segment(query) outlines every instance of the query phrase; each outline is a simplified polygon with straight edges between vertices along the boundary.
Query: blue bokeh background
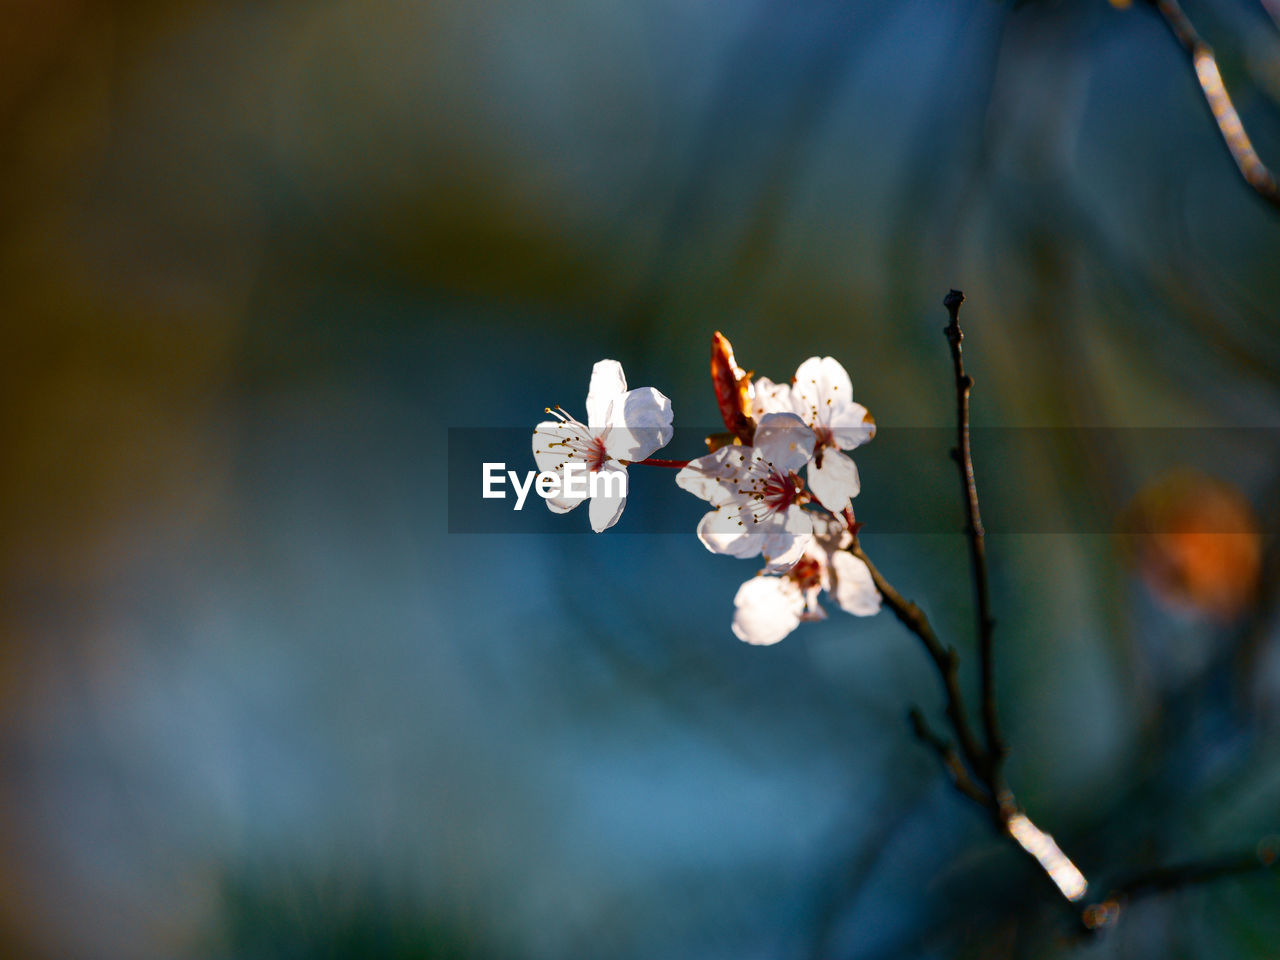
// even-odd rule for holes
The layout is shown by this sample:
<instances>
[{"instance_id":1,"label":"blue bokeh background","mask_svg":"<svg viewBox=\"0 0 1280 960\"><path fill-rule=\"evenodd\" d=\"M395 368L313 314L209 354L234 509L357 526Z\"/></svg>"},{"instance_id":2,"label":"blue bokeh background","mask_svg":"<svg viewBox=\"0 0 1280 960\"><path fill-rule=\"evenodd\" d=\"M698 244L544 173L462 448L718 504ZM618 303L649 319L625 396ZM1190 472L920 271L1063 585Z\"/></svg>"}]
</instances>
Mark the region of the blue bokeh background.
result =
<instances>
[{"instance_id":1,"label":"blue bokeh background","mask_svg":"<svg viewBox=\"0 0 1280 960\"><path fill-rule=\"evenodd\" d=\"M1034 874L951 789L904 722L911 703L940 716L937 685L913 639L887 614L859 621L837 612L770 649L747 648L728 632L734 591L755 566L708 554L690 532L654 535L644 493L670 475L640 475L620 527L596 537L578 513L548 536L449 534L448 429L532 427L550 402L581 412L592 362L607 356L671 397L679 425L715 424L706 342L723 329L744 365L780 380L812 354L839 357L882 430L948 427L953 410L940 297L963 287L976 426L1183 428L1195 464L1195 428L1276 427L1280 416L1280 220L1243 186L1220 144L1182 54L1151 10L1096 2L468 2L409 0L238 3L45 1L10 5L0 59L0 293L3 321L3 670L0 674L0 941L9 957L1045 957L1077 950ZM1119 512L1157 471L1144 446L1065 430L1056 462L994 463L988 511L1040 517L1058 534L1001 534L990 539L1010 777L1022 801L1092 877L1249 846L1276 830L1279 662L1268 602L1226 625L1168 607L1142 586L1097 517ZM1142 902L1091 954L1270 956L1280 885L1264 875ZM948 483L929 507L942 533L886 533L862 511L866 549L972 664L970 595L958 496ZM1280 34L1263 3L1191 0L1262 155L1280 162ZM1262 431L1240 435L1209 470L1240 490L1274 531L1280 448ZM888 502L905 480L870 469L862 480Z\"/></svg>"}]
</instances>

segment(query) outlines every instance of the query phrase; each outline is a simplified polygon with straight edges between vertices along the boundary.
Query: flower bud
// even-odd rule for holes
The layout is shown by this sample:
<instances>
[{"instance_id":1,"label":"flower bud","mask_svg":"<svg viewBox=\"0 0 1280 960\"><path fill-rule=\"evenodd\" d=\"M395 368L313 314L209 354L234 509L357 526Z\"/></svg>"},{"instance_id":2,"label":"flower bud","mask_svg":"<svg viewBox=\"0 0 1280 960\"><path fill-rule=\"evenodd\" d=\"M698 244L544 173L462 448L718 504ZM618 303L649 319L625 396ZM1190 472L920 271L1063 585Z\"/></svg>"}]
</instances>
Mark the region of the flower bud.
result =
<instances>
[{"instance_id":1,"label":"flower bud","mask_svg":"<svg viewBox=\"0 0 1280 960\"><path fill-rule=\"evenodd\" d=\"M711 373L718 405L727 430L742 444L751 445L756 425L750 414L753 390L750 373L737 366L730 342L718 331L713 334L711 356Z\"/></svg>"}]
</instances>

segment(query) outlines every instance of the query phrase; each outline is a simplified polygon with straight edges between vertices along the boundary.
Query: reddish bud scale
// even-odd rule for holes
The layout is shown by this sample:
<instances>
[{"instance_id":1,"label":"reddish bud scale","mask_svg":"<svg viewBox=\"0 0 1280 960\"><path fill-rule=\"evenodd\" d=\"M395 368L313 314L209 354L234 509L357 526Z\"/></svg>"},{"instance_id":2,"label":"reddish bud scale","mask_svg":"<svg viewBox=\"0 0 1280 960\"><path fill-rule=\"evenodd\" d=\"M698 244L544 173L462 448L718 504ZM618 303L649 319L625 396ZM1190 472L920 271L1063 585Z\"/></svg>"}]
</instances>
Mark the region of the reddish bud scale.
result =
<instances>
[{"instance_id":1,"label":"reddish bud scale","mask_svg":"<svg viewBox=\"0 0 1280 960\"><path fill-rule=\"evenodd\" d=\"M727 430L743 444L751 445L755 430L755 424L750 414L752 393L750 374L737 365L730 342L718 331L713 334L711 356L711 375L718 405Z\"/></svg>"}]
</instances>

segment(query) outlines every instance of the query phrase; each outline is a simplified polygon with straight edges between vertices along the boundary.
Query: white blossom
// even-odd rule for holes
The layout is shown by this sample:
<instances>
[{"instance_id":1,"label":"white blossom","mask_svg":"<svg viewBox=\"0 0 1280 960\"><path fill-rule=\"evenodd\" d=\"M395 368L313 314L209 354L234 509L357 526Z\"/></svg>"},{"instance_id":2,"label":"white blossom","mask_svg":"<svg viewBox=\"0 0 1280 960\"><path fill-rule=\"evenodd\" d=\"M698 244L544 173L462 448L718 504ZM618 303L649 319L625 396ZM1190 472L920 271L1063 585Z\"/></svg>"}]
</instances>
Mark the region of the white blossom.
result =
<instances>
[{"instance_id":1,"label":"white blossom","mask_svg":"<svg viewBox=\"0 0 1280 960\"><path fill-rule=\"evenodd\" d=\"M846 551L853 538L842 522L816 519L816 534L791 568L779 573L766 570L742 584L735 597L735 611L732 628L738 639L757 645L775 644L792 632L801 622L825 619L827 612L818 604L818 596L825 591L845 611L858 616L872 615L880 611L881 599L865 563Z\"/></svg>"},{"instance_id":2,"label":"white blossom","mask_svg":"<svg viewBox=\"0 0 1280 960\"><path fill-rule=\"evenodd\" d=\"M533 436L533 452L540 471L561 475L561 490L566 489L564 470L571 463L584 464L591 473L624 473L629 463L644 460L671 440L673 433L670 399L650 386L628 391L622 367L616 360L601 360L594 365L586 402L587 420L585 424L558 407L546 410L558 419L538 423ZM592 528L598 533L616 524L626 504L625 483L601 483L592 485L580 495L549 496L546 501L552 512L565 513L590 498L589 517ZM601 495L591 497L589 489L601 489Z\"/></svg>"},{"instance_id":3,"label":"white blossom","mask_svg":"<svg viewBox=\"0 0 1280 960\"><path fill-rule=\"evenodd\" d=\"M834 513L840 514L860 492L860 482L855 462L842 451L854 449L875 436L875 424L865 407L853 401L851 381L843 366L832 357L812 357L800 365L791 384L777 384L767 378L758 378L753 385L753 414L757 419L770 413L788 412L797 414L815 434L815 450L807 471L808 487L818 501Z\"/></svg>"},{"instance_id":4,"label":"white blossom","mask_svg":"<svg viewBox=\"0 0 1280 960\"><path fill-rule=\"evenodd\" d=\"M763 554L770 567L781 569L794 564L812 537L812 519L801 506L808 498L798 472L810 461L815 441L814 433L793 413L765 414L758 422L753 446L727 446L691 462L675 477L678 485L712 504L713 509L705 514L698 526L698 538L712 552L743 558Z\"/></svg>"}]
</instances>

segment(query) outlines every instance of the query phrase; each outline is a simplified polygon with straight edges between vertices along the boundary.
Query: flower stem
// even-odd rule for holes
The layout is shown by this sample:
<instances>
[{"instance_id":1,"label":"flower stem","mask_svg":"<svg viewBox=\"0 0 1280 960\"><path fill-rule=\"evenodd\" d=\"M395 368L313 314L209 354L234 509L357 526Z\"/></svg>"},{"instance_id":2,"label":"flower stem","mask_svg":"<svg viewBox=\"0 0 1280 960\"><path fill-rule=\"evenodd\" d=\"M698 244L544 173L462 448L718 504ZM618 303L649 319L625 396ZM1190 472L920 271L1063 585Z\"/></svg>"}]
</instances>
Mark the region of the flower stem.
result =
<instances>
[{"instance_id":1,"label":"flower stem","mask_svg":"<svg viewBox=\"0 0 1280 960\"><path fill-rule=\"evenodd\" d=\"M991 614L985 546L985 534L980 511L970 445L970 394L974 379L965 372L962 356L963 334L957 317L965 295L952 289L943 301L951 320L944 329L953 362L957 410L957 443L952 452L952 458L958 468L966 514L965 531L967 535L974 588L981 677L981 699L988 779L997 796L1001 791L1001 766L1006 750L999 728L995 689L993 643L994 620Z\"/></svg>"},{"instance_id":2,"label":"flower stem","mask_svg":"<svg viewBox=\"0 0 1280 960\"><path fill-rule=\"evenodd\" d=\"M677 460L654 458L648 458L641 461L633 461L637 464L679 469L687 467L690 461L686 460Z\"/></svg>"}]
</instances>

